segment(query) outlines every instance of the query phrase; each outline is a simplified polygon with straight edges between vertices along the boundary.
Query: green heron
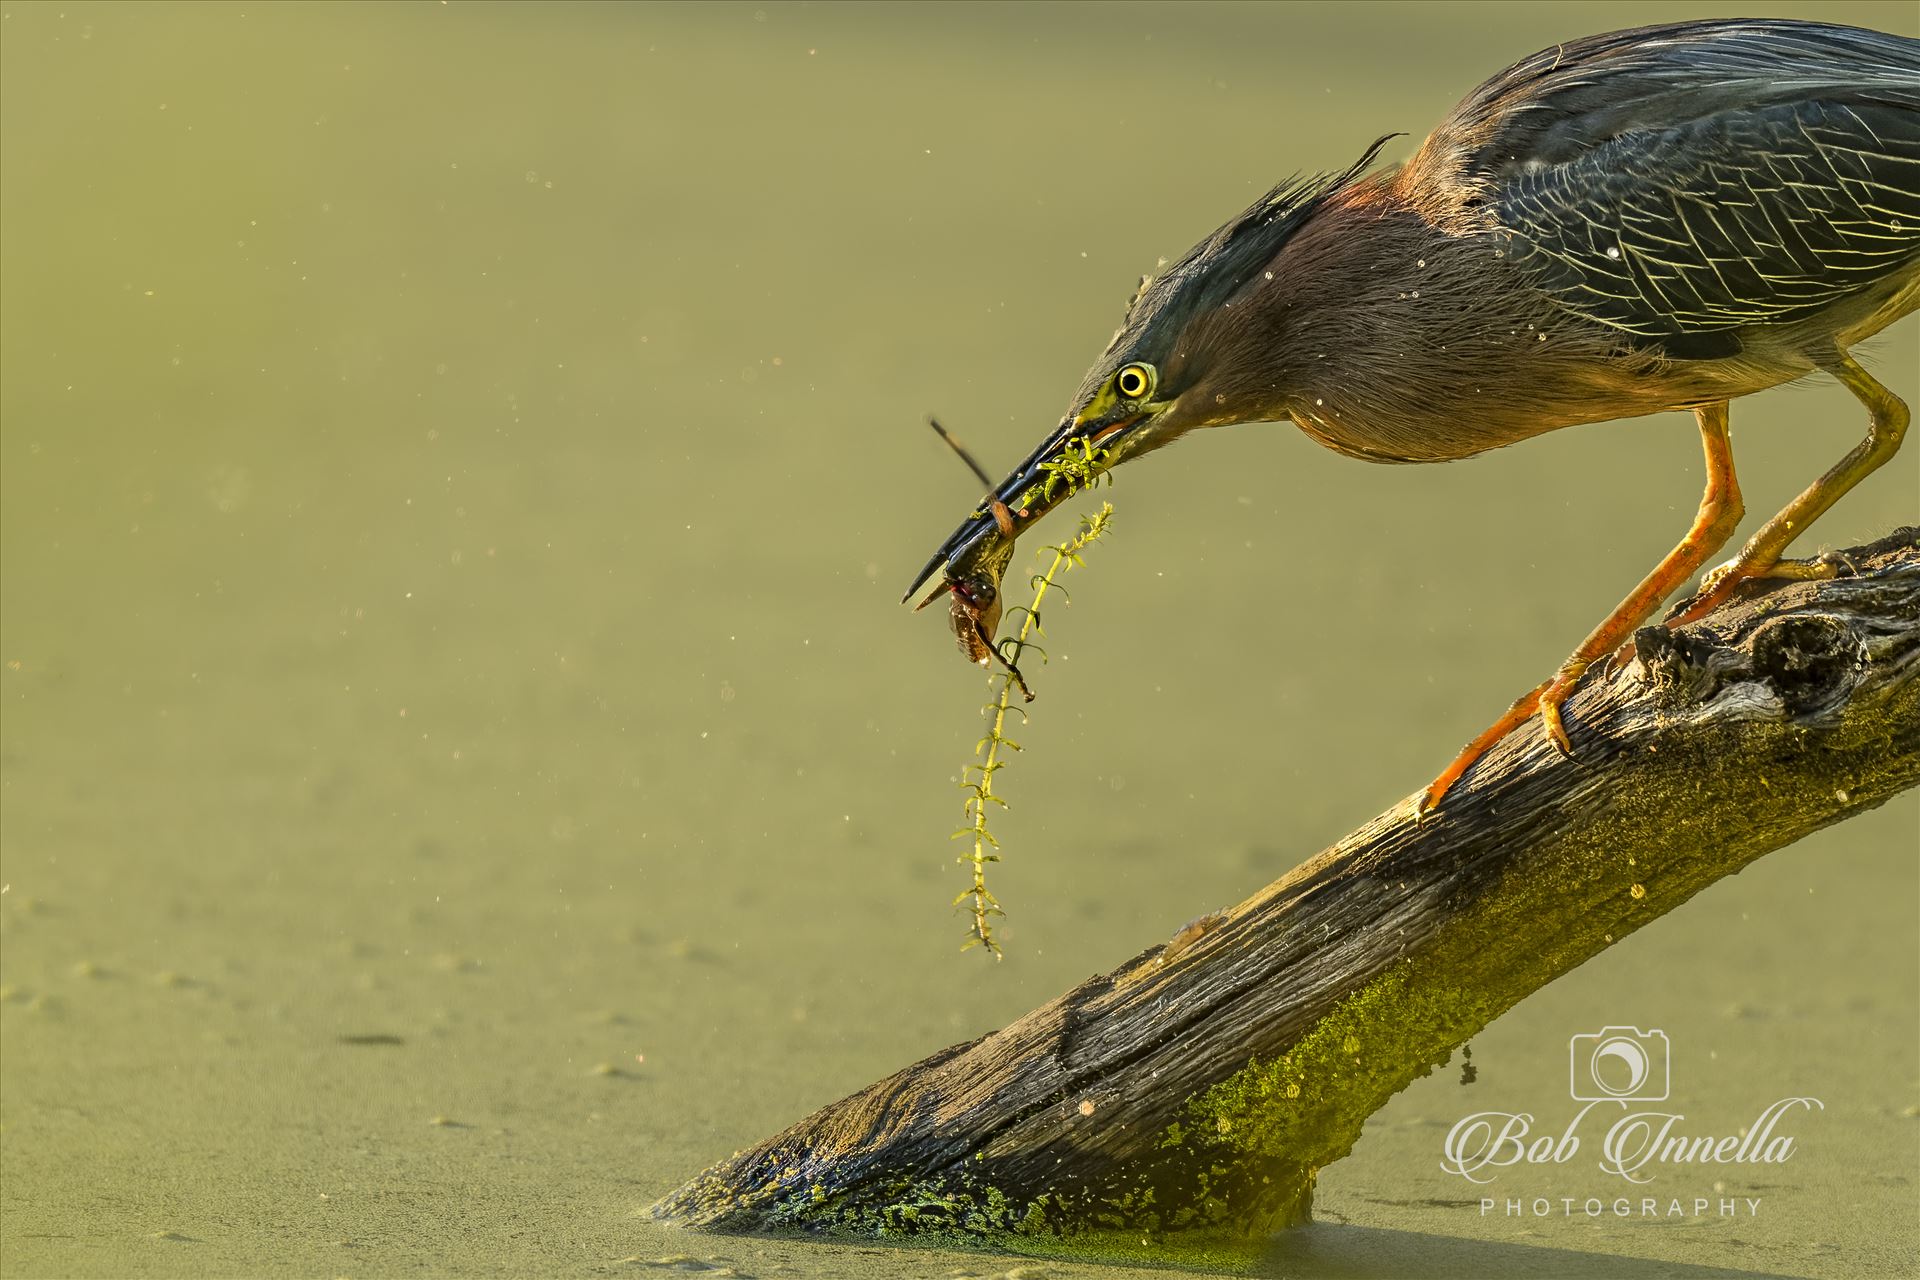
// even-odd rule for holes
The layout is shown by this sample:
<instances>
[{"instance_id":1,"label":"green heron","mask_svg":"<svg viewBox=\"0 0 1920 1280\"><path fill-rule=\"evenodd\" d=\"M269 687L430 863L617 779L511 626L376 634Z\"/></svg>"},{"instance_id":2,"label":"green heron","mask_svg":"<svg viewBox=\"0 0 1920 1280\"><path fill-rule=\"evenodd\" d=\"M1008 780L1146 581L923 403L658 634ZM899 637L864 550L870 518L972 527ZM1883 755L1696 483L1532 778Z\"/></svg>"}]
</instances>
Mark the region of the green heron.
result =
<instances>
[{"instance_id":1,"label":"green heron","mask_svg":"<svg viewBox=\"0 0 1920 1280\"><path fill-rule=\"evenodd\" d=\"M1894 455L1909 421L1907 406L1854 360L1849 349L1920 306L1920 40L1817 22L1730 20L1653 26L1584 38L1528 57L1472 91L1398 170L1367 172L1386 138L1345 171L1282 184L1141 287L1061 423L941 546L914 584L939 571L970 655L998 616L996 592L1016 536L1074 487L1047 483L1076 450L1103 468L1146 454L1199 427L1288 419L1330 449L1378 463L1459 460L1566 426L1687 408L1695 415L1707 458L1705 493L1688 533L1545 683L1527 692L1428 786L1419 809L1430 810L1483 753L1537 711L1557 748L1572 752L1559 709L1592 664L1628 649L1633 633L1728 540L1743 515L1728 435L1728 401L1824 370L1866 405L1867 437L1763 526L1666 621L1674 626L1703 616L1750 576L1831 576L1832 563L1783 561L1786 546L1855 484Z\"/></svg>"}]
</instances>

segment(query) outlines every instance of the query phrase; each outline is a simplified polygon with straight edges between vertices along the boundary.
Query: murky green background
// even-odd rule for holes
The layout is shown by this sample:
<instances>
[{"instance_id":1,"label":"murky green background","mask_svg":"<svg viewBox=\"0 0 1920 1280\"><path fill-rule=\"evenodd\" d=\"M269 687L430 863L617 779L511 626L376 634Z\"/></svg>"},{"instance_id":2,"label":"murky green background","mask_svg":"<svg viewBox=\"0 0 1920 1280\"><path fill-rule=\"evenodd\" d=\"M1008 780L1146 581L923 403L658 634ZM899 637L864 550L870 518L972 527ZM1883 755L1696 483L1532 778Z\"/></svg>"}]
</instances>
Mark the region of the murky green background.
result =
<instances>
[{"instance_id":1,"label":"murky green background","mask_svg":"<svg viewBox=\"0 0 1920 1280\"><path fill-rule=\"evenodd\" d=\"M1119 475L1117 528L1080 581L1006 791L1005 964L961 953L950 830L983 690L935 617L902 611L897 595L978 489L920 423L936 410L999 472L1053 423L1142 271L1188 245L1289 170L1342 165L1381 132L1423 133L1477 79L1553 40L1709 6L962 7L0 6L3 266L4 962L0 1262L9 1276L641 1272L679 1254L757 1275L988 1275L1017 1258L703 1237L652 1225L643 1206L709 1162L923 1054L993 1027L1265 882L1417 787L1522 687L1545 674L1684 529L1699 492L1696 438L1680 416L1585 428L1455 467L1375 468L1336 457L1283 426L1214 433ZM1893 1275L1916 1267L1920 1173L1916 805L1912 797L1762 862L1528 1002L1475 1042L1476 1086L1443 1072L1410 1088L1323 1180L1318 1225L1273 1247L1274 1274ZM1486 1107L1566 1117L1566 1037L1615 1023L1668 1032L1676 1099L1698 1131L1732 1133L1789 1092L1822 1097L1791 1164L1664 1171L1655 1194L1762 1196L1757 1218L1658 1221L1491 1217L1438 1160L1451 1121ZM1735 430L1753 524L1863 434L1862 413L1830 384L1742 401ZM1915 513L1914 463L1904 457L1820 524L1829 546L1867 539ZM1502 1178L1497 1194L1615 1196L1619 1183L1584 1163ZM1911 320L1878 343L1877 368L1910 401L1919 388ZM1911 4L1773 7L1915 31ZM1047 1262L1048 1276L1142 1275Z\"/></svg>"}]
</instances>

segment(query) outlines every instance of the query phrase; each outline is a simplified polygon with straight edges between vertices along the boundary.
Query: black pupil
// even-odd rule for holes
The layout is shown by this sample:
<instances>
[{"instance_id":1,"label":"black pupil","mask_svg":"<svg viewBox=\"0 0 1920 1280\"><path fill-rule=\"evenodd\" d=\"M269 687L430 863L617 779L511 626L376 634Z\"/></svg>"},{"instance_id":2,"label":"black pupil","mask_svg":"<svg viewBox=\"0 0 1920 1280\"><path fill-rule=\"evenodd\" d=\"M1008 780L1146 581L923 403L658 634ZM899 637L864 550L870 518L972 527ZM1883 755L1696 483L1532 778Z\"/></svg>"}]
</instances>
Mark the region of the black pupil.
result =
<instances>
[{"instance_id":1,"label":"black pupil","mask_svg":"<svg viewBox=\"0 0 1920 1280\"><path fill-rule=\"evenodd\" d=\"M1144 388L1144 377L1136 370L1129 370L1122 374L1121 387L1122 391L1130 396L1138 395Z\"/></svg>"}]
</instances>

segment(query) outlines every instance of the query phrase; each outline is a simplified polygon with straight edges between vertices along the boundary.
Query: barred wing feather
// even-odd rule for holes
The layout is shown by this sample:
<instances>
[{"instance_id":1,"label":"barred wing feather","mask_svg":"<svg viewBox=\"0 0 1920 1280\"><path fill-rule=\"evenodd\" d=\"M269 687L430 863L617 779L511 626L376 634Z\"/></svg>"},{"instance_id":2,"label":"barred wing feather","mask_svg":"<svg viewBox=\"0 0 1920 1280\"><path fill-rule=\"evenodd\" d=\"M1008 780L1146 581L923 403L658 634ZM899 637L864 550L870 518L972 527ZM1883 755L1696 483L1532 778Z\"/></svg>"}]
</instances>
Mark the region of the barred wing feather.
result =
<instances>
[{"instance_id":1,"label":"barred wing feather","mask_svg":"<svg viewBox=\"0 0 1920 1280\"><path fill-rule=\"evenodd\" d=\"M1920 262L1920 39L1827 24L1746 19L1672 24L1594 36L1544 51L1496 75L1467 96L1428 140L1415 164L1440 166L1460 200L1448 223L1494 233L1562 306L1595 321L1658 341L1795 319Z\"/></svg>"},{"instance_id":2,"label":"barred wing feather","mask_svg":"<svg viewBox=\"0 0 1920 1280\"><path fill-rule=\"evenodd\" d=\"M1622 135L1559 165L1523 168L1498 191L1495 218L1508 233L1515 263L1536 270L1543 288L1571 311L1634 334L1663 337L1796 319L1911 265L1920 254L1920 110L1886 104L1813 101L1723 113L1673 128Z\"/></svg>"}]
</instances>

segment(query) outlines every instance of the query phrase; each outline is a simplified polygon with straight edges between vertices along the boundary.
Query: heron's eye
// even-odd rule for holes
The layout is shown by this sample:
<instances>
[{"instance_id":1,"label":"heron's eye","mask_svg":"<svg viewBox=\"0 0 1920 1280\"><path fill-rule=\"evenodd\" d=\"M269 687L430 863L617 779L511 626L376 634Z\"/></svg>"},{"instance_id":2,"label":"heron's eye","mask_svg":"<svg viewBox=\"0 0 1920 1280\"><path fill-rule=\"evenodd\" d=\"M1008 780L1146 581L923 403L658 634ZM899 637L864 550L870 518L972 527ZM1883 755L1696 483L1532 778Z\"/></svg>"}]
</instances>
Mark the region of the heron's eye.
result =
<instances>
[{"instance_id":1,"label":"heron's eye","mask_svg":"<svg viewBox=\"0 0 1920 1280\"><path fill-rule=\"evenodd\" d=\"M1144 399L1152 392L1157 375L1151 365L1136 363L1123 367L1116 376L1114 386L1120 394L1130 399Z\"/></svg>"}]
</instances>

